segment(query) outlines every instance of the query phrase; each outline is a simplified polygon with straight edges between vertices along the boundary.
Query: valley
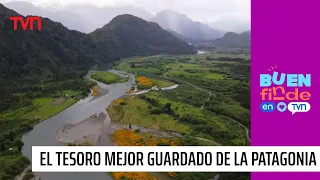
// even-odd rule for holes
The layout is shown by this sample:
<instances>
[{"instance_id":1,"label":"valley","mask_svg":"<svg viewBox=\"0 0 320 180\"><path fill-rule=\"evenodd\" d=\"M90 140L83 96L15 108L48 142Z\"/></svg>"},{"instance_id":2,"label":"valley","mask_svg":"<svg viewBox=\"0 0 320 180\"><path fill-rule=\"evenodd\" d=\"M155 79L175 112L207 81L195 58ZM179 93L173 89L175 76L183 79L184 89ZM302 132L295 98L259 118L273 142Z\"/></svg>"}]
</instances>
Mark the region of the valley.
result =
<instances>
[{"instance_id":1,"label":"valley","mask_svg":"<svg viewBox=\"0 0 320 180\"><path fill-rule=\"evenodd\" d=\"M249 173L180 173L176 172L158 173L48 173L33 173L29 170L31 157L31 147L35 145L98 146L231 146L250 146L250 60L250 33L226 33L223 37L220 31L212 29L207 25L194 21L182 14L166 10L159 12L155 17L136 8L136 13L126 14L123 8L118 8L122 13L114 12L103 21L94 21L90 27L85 27L81 24L75 25L78 13L84 11L93 15L81 17L89 23L91 17L99 17L106 14L105 9L88 6L69 7L59 12L48 12L44 9L36 8L26 2L9 2L10 9L0 4L0 82L0 180L22 179L65 180L145 179L191 180L196 179L249 180ZM30 9L34 12L42 14L42 31L23 31L20 26L16 32L11 28L13 24L8 18L13 15L28 14ZM179 29L175 26L179 21L184 22ZM63 15L70 16L71 20L64 19ZM172 16L177 21L172 23ZM239 51L232 48L240 48Z\"/></svg>"},{"instance_id":2,"label":"valley","mask_svg":"<svg viewBox=\"0 0 320 180\"><path fill-rule=\"evenodd\" d=\"M124 73L112 74L118 71L93 71L89 73L92 77L112 80L115 84L107 84L95 81L85 86L83 93L70 90L56 91L50 86L53 92L51 96L41 94L44 104L38 104L37 113L25 113L28 106L20 108L10 113L17 114L17 118L22 116L16 113L28 114L30 124L28 129L22 133L29 131L39 121L47 119L38 125L29 133L22 138L23 143L15 148L21 148L24 155L29 156L30 151L28 149L31 145L60 144L51 134L56 134L59 128L74 121L79 123L95 112L108 112L104 125L104 129L98 143L102 145L199 145L250 145L245 129L238 124L223 117L229 117L247 125L249 120L247 115L248 111L244 106L249 99L238 99L236 95L244 90L231 92L230 90L242 83L243 88L250 88L245 86L247 66L249 66L250 58L246 56L205 54L207 55L161 55L155 56L126 58L116 63L113 68L132 74L128 76ZM66 95L71 96L74 100L69 105L84 97L80 94L94 94L93 90L89 93L88 89L97 87L108 90L107 95L96 94L98 98L85 101L80 101L69 108L56 115L55 114L62 110L68 99ZM216 176L212 173L173 173L163 174L155 173L141 176L163 177L181 179L186 176ZM6 164L4 168L21 161L20 149L5 153L2 157L2 162L7 162L9 157L12 163ZM72 132L65 137L82 137L80 129ZM58 104L61 108L46 114L48 106ZM95 145L83 139L75 142L81 145ZM223 91L217 91L218 87L211 87L216 84L228 89L227 94ZM238 76L233 76L229 68L238 68ZM230 67L222 71L211 72L217 67ZM36 174L50 180L50 173ZM144 91L153 87L157 88L145 93L134 95L135 93ZM130 173L120 175L115 172L114 177L125 176L131 177ZM88 129L90 122L82 127L93 132L98 129ZM80 107L87 107L85 112L79 113ZM70 174L64 174L61 178L71 178ZM77 113L77 117L67 118L71 114ZM1 145L10 148L16 144ZM26 167L29 162L27 158L25 163L22 167ZM17 134L15 139L19 139L23 134ZM179 84L173 88L168 90L164 87L170 87ZM44 128L51 128L46 130L47 134L43 134ZM133 135L134 141L127 139ZM18 173L24 169L15 169ZM2 118L9 115L2 113ZM39 114L45 114L46 116L35 116ZM80 82L91 82L85 79ZM133 133L128 136L122 133ZM19 124L19 120L11 119ZM132 130L128 129L130 123ZM31 94L37 94L36 90ZM37 117L37 121L31 120ZM68 87L62 85L63 89ZM131 88L136 84L136 88ZM214 107L218 105L220 109ZM105 111L100 107L105 107ZM3 175L10 176L8 173ZM6 169L2 170L7 173ZM226 98L218 98L222 96Z\"/></svg>"},{"instance_id":3,"label":"valley","mask_svg":"<svg viewBox=\"0 0 320 180\"><path fill-rule=\"evenodd\" d=\"M109 106L107 110L113 123L122 124L119 126L127 130L116 129L113 137L117 145L165 145L169 146L184 145L234 145L250 145L250 121L249 112L250 108L249 104L249 80L250 56L246 55L218 54L207 54L205 55L154 56L142 58L130 58L124 59L118 63L115 69L126 71L134 74L148 84L148 88L157 87L153 80L162 81L170 81L179 85L177 88L169 90L154 90L138 95L133 92L115 101ZM216 174L212 173L168 173L166 178L183 179L187 177L193 177L200 176L204 178L210 176L213 178ZM236 175L232 173L221 173L218 179L226 179L239 176L244 179L248 178L246 174L240 175ZM139 176L150 176L154 175L155 179L157 174L149 174L121 173L121 175L126 177ZM128 133L125 137L132 137L132 140L126 139L121 139L123 133ZM132 131L128 130L128 126L132 128ZM115 173L116 178L120 175ZM144 85L143 87L139 89L145 89Z\"/></svg>"},{"instance_id":4,"label":"valley","mask_svg":"<svg viewBox=\"0 0 320 180\"><path fill-rule=\"evenodd\" d=\"M124 106L116 102L111 105L108 110L111 118L126 124L130 123L140 125L146 124L140 120L147 116L148 128L152 125L155 129L160 129L195 135L213 140L220 144L233 145L248 145L250 141L248 129L250 128L249 113L250 108L249 87L249 80L250 56L243 55L213 54L208 55L193 55L189 56L185 55L175 56L153 56L142 59L136 58L123 59L115 68L121 70L133 73L138 77L144 77L149 80L149 88L153 86L152 79L160 79L163 81L171 81L180 85L176 88L169 91L162 90L158 91L153 91L133 97L126 97L122 99ZM161 120L159 119L165 119L168 121Z\"/></svg>"},{"instance_id":5,"label":"valley","mask_svg":"<svg viewBox=\"0 0 320 180\"><path fill-rule=\"evenodd\" d=\"M92 82L84 79L73 79L75 80L60 81L58 82L45 84L29 87L22 92L10 95L12 99L7 110L1 111L0 116L1 131L0 136L0 179L14 179L14 177L22 172L24 168L28 166L30 162L28 158L22 156L21 151L25 143L21 139L23 135L33 129L33 126L40 123L45 120L66 109L81 99L87 96L90 91L90 89L96 84ZM30 172L27 176L31 176Z\"/></svg>"}]
</instances>

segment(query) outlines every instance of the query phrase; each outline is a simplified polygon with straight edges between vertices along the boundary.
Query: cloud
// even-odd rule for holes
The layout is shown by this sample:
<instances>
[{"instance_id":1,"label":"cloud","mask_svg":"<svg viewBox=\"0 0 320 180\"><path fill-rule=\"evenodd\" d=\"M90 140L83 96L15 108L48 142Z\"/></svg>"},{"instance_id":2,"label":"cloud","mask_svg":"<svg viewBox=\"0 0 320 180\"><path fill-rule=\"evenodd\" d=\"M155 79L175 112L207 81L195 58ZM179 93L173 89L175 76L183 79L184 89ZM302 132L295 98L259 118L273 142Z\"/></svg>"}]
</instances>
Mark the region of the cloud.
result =
<instances>
[{"instance_id":1,"label":"cloud","mask_svg":"<svg viewBox=\"0 0 320 180\"><path fill-rule=\"evenodd\" d=\"M223 22L230 23L232 18L234 21L250 23L251 9L251 4L250 0L24 0L30 2L35 2L50 5L55 4L89 4L99 6L134 6L145 10L155 15L158 12L167 9L171 9L180 13L185 14L192 19L198 21L205 23L211 23L218 22L223 24Z\"/></svg>"},{"instance_id":2,"label":"cloud","mask_svg":"<svg viewBox=\"0 0 320 180\"><path fill-rule=\"evenodd\" d=\"M25 0L31 2L36 2L46 4L90 4L98 6L121 6L130 5L138 7L148 11L154 14L162 10L167 9L171 9L181 13L187 14L191 18L196 20L205 22L209 20L219 16L221 20L225 16L229 16L240 17L241 19L245 19L250 20L250 0Z\"/></svg>"}]
</instances>

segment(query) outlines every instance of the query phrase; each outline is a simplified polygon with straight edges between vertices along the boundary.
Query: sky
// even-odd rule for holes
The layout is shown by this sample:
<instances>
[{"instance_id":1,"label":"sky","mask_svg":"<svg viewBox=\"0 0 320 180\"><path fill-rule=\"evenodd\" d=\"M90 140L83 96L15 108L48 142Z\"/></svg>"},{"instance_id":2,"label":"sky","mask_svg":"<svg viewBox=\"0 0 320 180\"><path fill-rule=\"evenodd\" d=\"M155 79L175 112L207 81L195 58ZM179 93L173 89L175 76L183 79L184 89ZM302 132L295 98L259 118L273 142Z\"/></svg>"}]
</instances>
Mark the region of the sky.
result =
<instances>
[{"instance_id":1,"label":"sky","mask_svg":"<svg viewBox=\"0 0 320 180\"><path fill-rule=\"evenodd\" d=\"M84 3L92 4L98 6L123 6L130 5L138 7L143 9L153 14L166 9L171 9L176 11L187 15L193 19L198 21L207 22L217 21L223 19L225 16L229 19L236 18L242 20L250 20L250 8L251 10L250 0L24 0L30 2L36 2L42 4L80 4L78 3L86 4Z\"/></svg>"},{"instance_id":2,"label":"sky","mask_svg":"<svg viewBox=\"0 0 320 180\"><path fill-rule=\"evenodd\" d=\"M22 0L25 1L46 5L59 4L90 4L98 6L125 6L129 5L141 8L155 15L158 12L163 10L170 9L180 13L185 14L193 20L198 21L209 24L216 24L222 27L228 28L233 27L239 26L250 23L251 9L251 4L250 0ZM0 0L2 2L7 0Z\"/></svg>"}]
</instances>

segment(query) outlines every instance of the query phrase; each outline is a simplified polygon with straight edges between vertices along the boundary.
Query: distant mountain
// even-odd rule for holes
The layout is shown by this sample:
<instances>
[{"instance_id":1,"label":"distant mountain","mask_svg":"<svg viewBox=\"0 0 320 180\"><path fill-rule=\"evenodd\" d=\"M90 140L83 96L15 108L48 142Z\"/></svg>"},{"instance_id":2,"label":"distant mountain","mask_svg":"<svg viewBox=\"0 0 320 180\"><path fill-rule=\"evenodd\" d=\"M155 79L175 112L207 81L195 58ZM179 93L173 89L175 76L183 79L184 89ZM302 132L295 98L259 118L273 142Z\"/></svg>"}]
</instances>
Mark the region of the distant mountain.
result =
<instances>
[{"instance_id":1,"label":"distant mountain","mask_svg":"<svg viewBox=\"0 0 320 180\"><path fill-rule=\"evenodd\" d=\"M199 22L194 21L187 17L186 15L177 13L177 12L170 10L166 10L158 13L155 17L151 19L151 21L156 22L162 27L165 29L171 29L171 30L180 34L184 37L188 39L195 40L212 40L218 38L220 38L223 34L219 31L215 30L211 28L207 25Z\"/></svg>"},{"instance_id":2,"label":"distant mountain","mask_svg":"<svg viewBox=\"0 0 320 180\"><path fill-rule=\"evenodd\" d=\"M226 33L224 36L213 41L212 42L213 45L225 48L250 48L251 35L251 31L246 31L239 34L231 32Z\"/></svg>"},{"instance_id":3,"label":"distant mountain","mask_svg":"<svg viewBox=\"0 0 320 180\"><path fill-rule=\"evenodd\" d=\"M222 20L215 22L208 23L209 26L213 28L217 28L224 31L229 32L242 33L240 32L246 31L251 29L251 24L249 20L242 20L238 18L234 17L227 17Z\"/></svg>"},{"instance_id":4,"label":"distant mountain","mask_svg":"<svg viewBox=\"0 0 320 180\"><path fill-rule=\"evenodd\" d=\"M19 24L17 32L13 30L13 21L9 20L9 16L18 15L16 12L9 9L0 4L0 74L0 87L13 85L14 82L33 83L37 83L48 80L53 80L61 78L72 78L77 77L81 74L85 73L89 68L99 63L108 63L109 61L108 57L102 55L96 45L92 40L90 36L80 32L69 30L60 23L54 22L46 18L42 18L42 28L40 31L36 30L32 31L28 30L24 32Z\"/></svg>"},{"instance_id":5,"label":"distant mountain","mask_svg":"<svg viewBox=\"0 0 320 180\"><path fill-rule=\"evenodd\" d=\"M133 56L150 55L162 53L178 54L191 53L197 53L193 46L191 46L185 42L177 38L170 33L161 28L158 24L152 22L148 22L140 18L127 14L125 15L120 15L114 18L110 23L95 31L90 34L101 50L107 54L114 54L116 58L117 56L122 57Z\"/></svg>"},{"instance_id":6,"label":"distant mountain","mask_svg":"<svg viewBox=\"0 0 320 180\"><path fill-rule=\"evenodd\" d=\"M28 2L20 1L14 1L12 2L8 2L4 4L6 7L15 11L22 15L26 16L29 15L37 15L42 17L46 17L54 21L62 23L66 27L71 30L76 30L82 32L87 32L91 30L92 24L89 22L84 21L84 18L80 15L78 15L74 13L62 10L58 11L53 11L49 8L38 6L36 6Z\"/></svg>"},{"instance_id":7,"label":"distant mountain","mask_svg":"<svg viewBox=\"0 0 320 180\"><path fill-rule=\"evenodd\" d=\"M192 41L191 40L176 32L170 29L164 29L169 32L176 37L186 42Z\"/></svg>"}]
</instances>

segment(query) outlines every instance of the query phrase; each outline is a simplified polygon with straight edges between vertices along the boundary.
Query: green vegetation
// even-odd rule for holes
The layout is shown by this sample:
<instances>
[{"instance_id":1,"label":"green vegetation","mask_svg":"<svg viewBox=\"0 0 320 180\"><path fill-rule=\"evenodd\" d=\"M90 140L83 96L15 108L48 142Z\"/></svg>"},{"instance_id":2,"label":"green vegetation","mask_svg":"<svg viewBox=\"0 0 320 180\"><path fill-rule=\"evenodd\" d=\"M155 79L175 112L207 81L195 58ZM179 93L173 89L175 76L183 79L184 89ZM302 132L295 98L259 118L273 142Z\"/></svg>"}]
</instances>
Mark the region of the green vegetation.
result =
<instances>
[{"instance_id":1,"label":"green vegetation","mask_svg":"<svg viewBox=\"0 0 320 180\"><path fill-rule=\"evenodd\" d=\"M30 171L31 172L27 172L24 176L22 180L32 180L30 179L34 178L34 174Z\"/></svg>"},{"instance_id":2,"label":"green vegetation","mask_svg":"<svg viewBox=\"0 0 320 180\"><path fill-rule=\"evenodd\" d=\"M46 18L42 19L42 31L32 31L12 30L12 23L8 18L19 14L0 5L0 42L0 92L1 96L0 107L0 179L9 180L21 173L30 161L20 153L23 143L21 139L23 134L31 130L35 124L61 111L86 95L95 84L82 79L89 69L98 65L114 63L120 69L133 72L137 75L148 77L161 87L172 83L163 80L164 78L175 83L181 83L180 87L171 91L161 91L139 96L128 103L123 101L114 107L115 112L124 112L123 117L118 117L118 122L127 122L134 109L138 112L130 121L157 128L181 132L191 136L198 136L214 140L222 144L235 145L247 144L243 129L231 122L224 120L219 116L207 113L200 109L203 103L208 98L205 92L176 80L178 78L192 83L211 92L213 96L205 104L205 108L211 111L231 117L249 127L249 112L250 108L249 91L249 67L250 57L232 57L228 55L215 55L173 56L159 55L141 59L128 58L126 62L115 63L114 61L124 57L163 54L192 54L196 52L194 48L165 31L157 25L129 15L122 15L115 18L107 25L88 35L75 31L70 31L61 24L52 21ZM23 179L32 179L32 174L28 172ZM162 76L166 71L171 78ZM186 140L186 144L194 144L195 142ZM142 120L149 116L148 121ZM203 177L199 174L195 176Z\"/></svg>"},{"instance_id":3,"label":"green vegetation","mask_svg":"<svg viewBox=\"0 0 320 180\"><path fill-rule=\"evenodd\" d=\"M29 161L28 158L22 156L20 151L23 145L21 138L23 134L31 130L35 124L52 116L70 106L90 93L90 88L94 86L96 83L83 79L74 79L65 81L53 82L39 85L23 86L19 89L16 89L17 93L8 94L7 100L8 99L12 101L6 101L1 104L3 109L0 113L0 179L8 180L12 179L23 171L25 167L29 165ZM26 174L26 178L31 178L31 174Z\"/></svg>"},{"instance_id":4,"label":"green vegetation","mask_svg":"<svg viewBox=\"0 0 320 180\"><path fill-rule=\"evenodd\" d=\"M91 77L96 80L104 83L107 84L121 83L126 82L128 81L129 77L123 78L122 78L118 75L110 72L102 71L97 71L93 73Z\"/></svg>"},{"instance_id":5,"label":"green vegetation","mask_svg":"<svg viewBox=\"0 0 320 180\"><path fill-rule=\"evenodd\" d=\"M149 78L156 79L161 79L166 78L175 83L181 84L178 88L168 91L151 92L144 95L138 96L143 100L149 102L149 112L154 114L157 113L160 118L164 114L161 108L167 104L171 104L171 108L173 111L170 115L177 121L182 124L187 125L190 129L187 133L214 140L220 144L231 145L237 145L248 144L244 128L236 124L232 121L220 116L219 114L232 118L250 128L249 114L250 106L250 80L250 56L242 54L207 54L203 55L190 55L168 56L153 56L147 57L143 60L139 60L135 58L128 58L123 60L116 64L116 68ZM199 108L203 106L206 109L213 113L203 111ZM212 94L209 100L209 91ZM192 83L193 86L184 82ZM126 103L128 107L131 103ZM165 119L162 123L166 124Z\"/></svg>"},{"instance_id":6,"label":"green vegetation","mask_svg":"<svg viewBox=\"0 0 320 180\"><path fill-rule=\"evenodd\" d=\"M208 54L204 55L182 56L150 57L146 61L140 62L140 67L136 68L129 65L136 64L130 60L127 64L125 61L120 62L119 67L125 67L124 63L131 68L128 71L140 73L140 68L156 68L164 74L166 71L168 76L189 82L212 93L212 96L209 101L205 103L205 108L209 110L232 118L240 122L249 128L250 126L249 118L250 102L250 56L243 54ZM180 98L186 99L184 94L175 94L175 96L180 96ZM161 76L159 75L150 73L147 75L154 77ZM197 98L194 96L188 96L188 99ZM201 90L201 93L208 95L209 94ZM183 83L178 81L180 84ZM173 91L169 93L174 93Z\"/></svg>"},{"instance_id":7,"label":"green vegetation","mask_svg":"<svg viewBox=\"0 0 320 180\"><path fill-rule=\"evenodd\" d=\"M15 149L11 151L13 152L8 153L5 155L1 155L0 158L0 179L3 180L7 180L14 179L16 175L20 174L30 163L29 159L21 155L17 155L17 151L19 150Z\"/></svg>"},{"instance_id":8,"label":"green vegetation","mask_svg":"<svg viewBox=\"0 0 320 180\"><path fill-rule=\"evenodd\" d=\"M167 80L162 79L158 79L150 78L151 81L153 86L157 86L157 88L162 88L169 87L174 85L176 84L172 82Z\"/></svg>"},{"instance_id":9,"label":"green vegetation","mask_svg":"<svg viewBox=\"0 0 320 180\"><path fill-rule=\"evenodd\" d=\"M177 38L170 33L164 30L157 24L152 22L148 22L140 18L130 15L119 15L112 20L106 25L102 28L98 29L90 34L93 39L101 50L106 54L112 55L116 57L128 57L146 55L152 55L164 53L175 54L192 54L197 53L195 49L187 43Z\"/></svg>"},{"instance_id":10,"label":"green vegetation","mask_svg":"<svg viewBox=\"0 0 320 180\"><path fill-rule=\"evenodd\" d=\"M215 45L224 48L250 48L251 40L251 32L249 31L248 31L238 34L231 32L226 33L223 37L217 39L212 42Z\"/></svg>"},{"instance_id":11,"label":"green vegetation","mask_svg":"<svg viewBox=\"0 0 320 180\"><path fill-rule=\"evenodd\" d=\"M180 145L183 146L214 146L215 144L211 142L198 139L194 138L196 137L184 135L183 137L179 138Z\"/></svg>"},{"instance_id":12,"label":"green vegetation","mask_svg":"<svg viewBox=\"0 0 320 180\"><path fill-rule=\"evenodd\" d=\"M88 69L98 64L101 65L110 64L114 61L124 57L139 56L159 54L192 54L196 53L194 47L175 37L170 33L162 29L158 24L145 21L140 18L129 15L122 15L118 16L102 28L98 29L90 34L85 34L77 31L69 30L60 23L52 21L46 18L42 18L42 27L41 31L25 31L19 26L17 31L12 30L12 23L9 19L9 16L21 16L0 4L0 29L2 30L0 36L1 41L0 46L0 58L1 62L0 67L0 86L12 86L12 88L19 86L19 83L41 83L45 81L55 81L76 78L87 73Z\"/></svg>"},{"instance_id":13,"label":"green vegetation","mask_svg":"<svg viewBox=\"0 0 320 180\"><path fill-rule=\"evenodd\" d=\"M0 29L2 29L0 36L1 41L0 46L0 58L1 62L0 69L0 85L6 88L12 88L13 90L24 84L33 84L51 81L58 81L81 77L87 73L88 69L96 64L101 64L111 62L110 58L102 53L100 51L90 37L90 36L77 31L73 31L69 30L60 23L54 22L46 18L42 18L42 27L41 31L23 31L20 25L17 31L13 31L9 16L21 16L20 15L0 4ZM0 92L4 91L1 86Z\"/></svg>"},{"instance_id":14,"label":"green vegetation","mask_svg":"<svg viewBox=\"0 0 320 180\"><path fill-rule=\"evenodd\" d=\"M188 126L184 125L184 124L177 121L171 116L167 114L161 114L156 111L159 109L152 109L149 103L139 98L135 97L130 97L124 100L126 105L122 105L121 102L114 101L108 108L109 115L114 122L125 124L134 124L146 127L147 128L163 130L174 131L184 133L188 133Z\"/></svg>"},{"instance_id":15,"label":"green vegetation","mask_svg":"<svg viewBox=\"0 0 320 180\"><path fill-rule=\"evenodd\" d=\"M201 137L213 140L221 144L238 145L246 145L247 143L244 130L240 127L231 122L225 121L217 116L208 113L192 105L180 102L170 100L166 98L164 92L149 92L149 93L135 97L130 97L124 100L124 105L122 105L116 101L107 108L110 116L113 121L124 124L136 124L147 128L164 130L167 131L174 131L193 136Z\"/></svg>"}]
</instances>

